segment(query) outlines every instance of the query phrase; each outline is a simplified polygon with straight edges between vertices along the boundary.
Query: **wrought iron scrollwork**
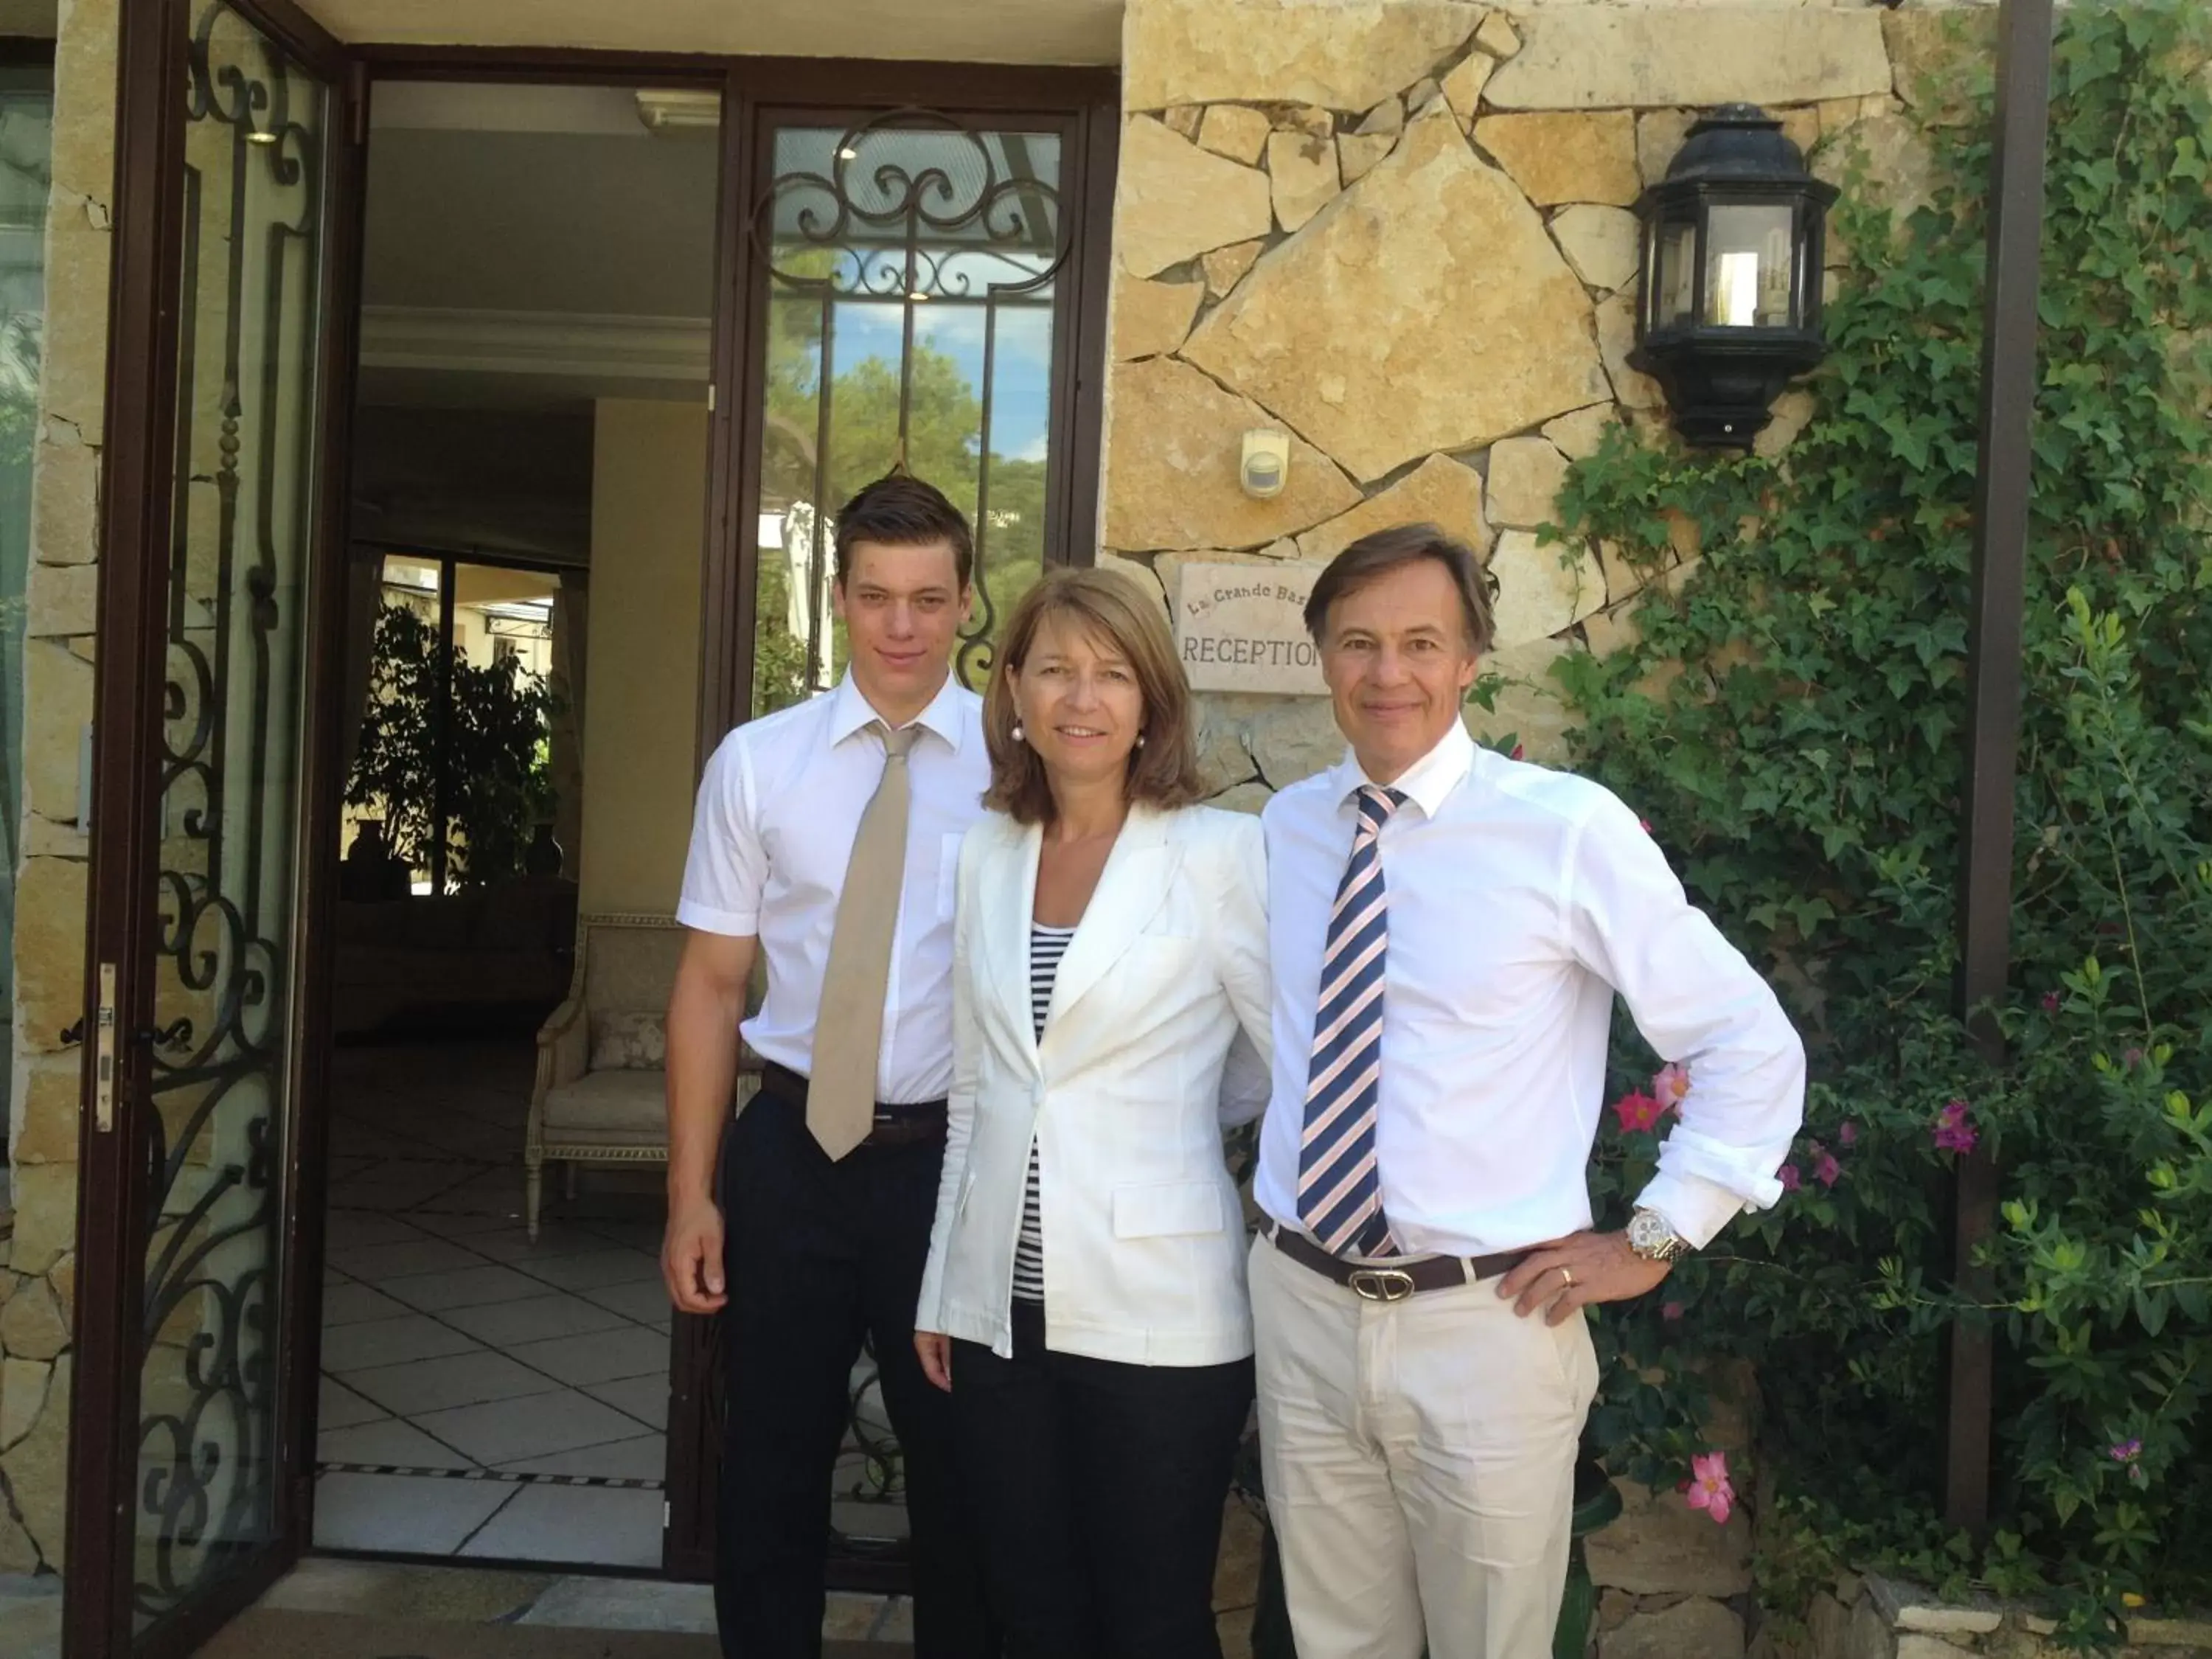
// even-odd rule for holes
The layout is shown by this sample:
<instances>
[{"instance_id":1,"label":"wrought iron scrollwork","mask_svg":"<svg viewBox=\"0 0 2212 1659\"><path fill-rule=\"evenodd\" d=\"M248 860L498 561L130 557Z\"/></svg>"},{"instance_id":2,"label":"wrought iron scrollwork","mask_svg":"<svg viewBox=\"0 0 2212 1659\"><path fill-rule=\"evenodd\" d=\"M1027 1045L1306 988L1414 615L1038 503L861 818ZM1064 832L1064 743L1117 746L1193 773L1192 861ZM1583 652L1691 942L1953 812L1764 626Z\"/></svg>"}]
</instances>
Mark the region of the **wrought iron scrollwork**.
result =
<instances>
[{"instance_id":1,"label":"wrought iron scrollwork","mask_svg":"<svg viewBox=\"0 0 2212 1659\"><path fill-rule=\"evenodd\" d=\"M166 822L159 873L158 994L195 1010L147 1032L152 1110L143 1115L148 1259L140 1323L142 1385L137 1611L151 1619L186 1601L270 1534L276 1476L275 1363L289 904L270 872L285 867L292 798L289 730L271 709L293 693L275 672L281 628L300 628L278 599L304 572L306 529L294 483L306 477L312 423L301 417L299 331L310 326L322 210L321 90L225 0L211 0L199 13L187 44L186 129L223 137L188 142L175 523L167 581L167 661L159 768ZM197 430L211 400L216 420L212 475L199 470ZM212 487L212 519L191 512L192 491ZM225 272L217 295L203 280L218 258Z\"/></svg>"},{"instance_id":2,"label":"wrought iron scrollwork","mask_svg":"<svg viewBox=\"0 0 2212 1659\"><path fill-rule=\"evenodd\" d=\"M1053 177L1033 163L1037 135L978 131L951 113L911 106L881 113L837 135L822 164L781 168L757 204L745 233L754 258L782 295L811 298L819 305L819 392L811 443L813 484L801 531L810 541L806 684L819 686L827 666L829 562L823 550L836 501L827 499L839 301L897 303L903 318L896 459L903 465L912 430L916 308L948 303L981 310L981 428L978 434L973 615L958 646L955 669L972 686L988 672L998 614L987 581L991 528L992 428L1000 312L1012 306L1051 307L1051 291L1073 250L1073 226Z\"/></svg>"}]
</instances>

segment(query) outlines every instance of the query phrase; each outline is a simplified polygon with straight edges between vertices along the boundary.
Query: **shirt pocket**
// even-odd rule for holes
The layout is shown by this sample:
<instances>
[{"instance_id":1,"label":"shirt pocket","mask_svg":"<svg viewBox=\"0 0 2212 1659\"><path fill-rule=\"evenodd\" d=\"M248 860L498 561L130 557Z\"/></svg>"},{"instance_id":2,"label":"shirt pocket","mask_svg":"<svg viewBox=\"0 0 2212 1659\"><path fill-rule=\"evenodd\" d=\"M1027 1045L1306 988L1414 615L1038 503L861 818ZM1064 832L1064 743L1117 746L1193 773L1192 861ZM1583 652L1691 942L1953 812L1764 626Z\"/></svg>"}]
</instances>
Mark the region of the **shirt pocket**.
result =
<instances>
[{"instance_id":1,"label":"shirt pocket","mask_svg":"<svg viewBox=\"0 0 2212 1659\"><path fill-rule=\"evenodd\" d=\"M954 833L942 836L939 860L937 915L939 921L949 922L954 919L957 907L958 870L963 834Z\"/></svg>"},{"instance_id":2,"label":"shirt pocket","mask_svg":"<svg viewBox=\"0 0 2212 1659\"><path fill-rule=\"evenodd\" d=\"M1224 1231L1224 1206L1220 1186L1210 1182L1119 1186L1113 1191L1113 1220L1115 1237L1125 1239L1160 1237L1218 1234Z\"/></svg>"}]
</instances>

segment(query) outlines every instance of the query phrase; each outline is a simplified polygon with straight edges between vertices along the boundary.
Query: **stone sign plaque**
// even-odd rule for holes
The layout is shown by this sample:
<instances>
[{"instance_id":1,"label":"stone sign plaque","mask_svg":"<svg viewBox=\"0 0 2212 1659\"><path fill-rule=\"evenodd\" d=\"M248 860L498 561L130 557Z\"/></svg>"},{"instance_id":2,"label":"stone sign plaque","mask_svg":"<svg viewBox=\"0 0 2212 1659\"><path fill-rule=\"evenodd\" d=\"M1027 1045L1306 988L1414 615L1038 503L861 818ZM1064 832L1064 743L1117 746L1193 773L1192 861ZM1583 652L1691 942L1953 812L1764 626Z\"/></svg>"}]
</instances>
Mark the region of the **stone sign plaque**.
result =
<instances>
[{"instance_id":1,"label":"stone sign plaque","mask_svg":"<svg viewBox=\"0 0 2212 1659\"><path fill-rule=\"evenodd\" d=\"M1189 563L1181 567L1174 614L1177 653L1193 690L1324 696L1319 654L1305 628L1303 611L1322 565L1286 561L1256 563Z\"/></svg>"}]
</instances>

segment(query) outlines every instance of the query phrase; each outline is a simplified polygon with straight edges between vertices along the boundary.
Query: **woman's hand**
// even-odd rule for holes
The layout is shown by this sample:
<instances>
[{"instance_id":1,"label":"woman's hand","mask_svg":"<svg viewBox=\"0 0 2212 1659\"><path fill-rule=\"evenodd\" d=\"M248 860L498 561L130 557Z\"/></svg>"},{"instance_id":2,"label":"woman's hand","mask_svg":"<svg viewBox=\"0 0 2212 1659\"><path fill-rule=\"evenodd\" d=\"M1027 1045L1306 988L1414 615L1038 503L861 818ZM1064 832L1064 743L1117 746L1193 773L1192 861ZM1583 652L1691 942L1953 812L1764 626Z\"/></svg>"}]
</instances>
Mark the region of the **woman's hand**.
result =
<instances>
[{"instance_id":1,"label":"woman's hand","mask_svg":"<svg viewBox=\"0 0 2212 1659\"><path fill-rule=\"evenodd\" d=\"M928 1381L939 1389L950 1393L952 1387L951 1370L951 1339L946 1334L917 1330L915 1336L915 1346L923 1371Z\"/></svg>"}]
</instances>

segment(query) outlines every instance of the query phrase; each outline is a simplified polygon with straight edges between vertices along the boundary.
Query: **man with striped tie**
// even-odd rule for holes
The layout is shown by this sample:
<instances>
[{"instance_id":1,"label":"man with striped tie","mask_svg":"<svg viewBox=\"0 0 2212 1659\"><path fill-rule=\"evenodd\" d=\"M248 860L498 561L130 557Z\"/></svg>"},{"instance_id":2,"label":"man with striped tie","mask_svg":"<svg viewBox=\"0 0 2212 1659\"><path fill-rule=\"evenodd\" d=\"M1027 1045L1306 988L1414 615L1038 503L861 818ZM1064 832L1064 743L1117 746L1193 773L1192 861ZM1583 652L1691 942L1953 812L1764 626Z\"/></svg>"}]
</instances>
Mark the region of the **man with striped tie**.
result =
<instances>
[{"instance_id":1,"label":"man with striped tie","mask_svg":"<svg viewBox=\"0 0 2212 1659\"><path fill-rule=\"evenodd\" d=\"M1267 807L1275 1073L1255 1193L1267 1219L1250 1260L1265 1480L1300 1659L1522 1659L1548 1655L1565 1581L1575 1449L1599 1377L1583 1307L1645 1295L1745 1206L1769 1206L1802 1110L1803 1049L1771 990L1685 894L1635 815L1598 784L1478 749L1460 712L1492 631L1486 583L1470 550L1430 525L1382 530L1348 546L1317 580L1306 614L1349 753L1336 768L1281 791ZM1688 1066L1693 1084L1626 1231L1595 1233L1584 1172L1601 1110L1613 998L1618 993L1656 1051Z\"/></svg>"}]
</instances>

